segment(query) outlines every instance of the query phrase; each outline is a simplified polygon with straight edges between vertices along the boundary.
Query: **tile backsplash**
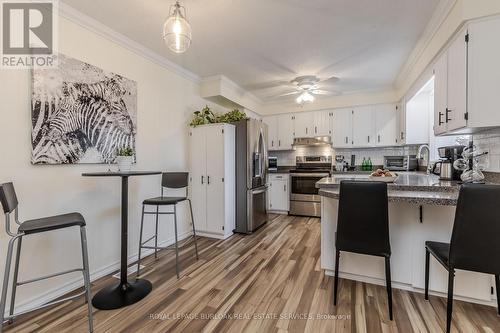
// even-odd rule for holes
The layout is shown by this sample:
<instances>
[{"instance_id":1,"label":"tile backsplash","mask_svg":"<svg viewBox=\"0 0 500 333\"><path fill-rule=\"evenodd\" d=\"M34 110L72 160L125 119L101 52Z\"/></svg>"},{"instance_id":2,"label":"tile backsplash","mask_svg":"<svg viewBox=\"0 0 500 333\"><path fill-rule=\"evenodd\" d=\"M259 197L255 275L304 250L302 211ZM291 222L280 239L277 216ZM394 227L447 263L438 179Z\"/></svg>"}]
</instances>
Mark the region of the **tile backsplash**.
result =
<instances>
[{"instance_id":1,"label":"tile backsplash","mask_svg":"<svg viewBox=\"0 0 500 333\"><path fill-rule=\"evenodd\" d=\"M384 156L398 156L410 154L415 156L419 146L404 146L402 147L374 148L359 148L353 149L349 148L337 149L333 149L329 147L301 147L291 151L270 151L268 156L276 156L278 159L278 166L295 166L295 157L302 155L332 155L334 159L336 155L343 155L346 161L350 163L352 154L356 156L356 165L361 165L363 158L370 158L373 165L383 165L384 161Z\"/></svg>"},{"instance_id":2,"label":"tile backsplash","mask_svg":"<svg viewBox=\"0 0 500 333\"><path fill-rule=\"evenodd\" d=\"M495 172L500 172L500 129L495 129L489 131L478 134L473 135L474 144L480 149L489 153L486 158L489 162L486 171Z\"/></svg>"}]
</instances>

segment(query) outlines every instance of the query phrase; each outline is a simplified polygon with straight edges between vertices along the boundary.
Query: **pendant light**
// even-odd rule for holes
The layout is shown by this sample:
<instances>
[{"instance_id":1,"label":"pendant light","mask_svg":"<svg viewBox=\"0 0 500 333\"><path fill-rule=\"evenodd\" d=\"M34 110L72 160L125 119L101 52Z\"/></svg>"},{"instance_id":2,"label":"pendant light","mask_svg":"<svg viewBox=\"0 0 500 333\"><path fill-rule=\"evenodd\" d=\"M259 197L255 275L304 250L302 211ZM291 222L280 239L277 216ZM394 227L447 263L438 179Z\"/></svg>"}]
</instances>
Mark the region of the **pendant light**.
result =
<instances>
[{"instance_id":1,"label":"pendant light","mask_svg":"<svg viewBox=\"0 0 500 333\"><path fill-rule=\"evenodd\" d=\"M186 11L185 7L181 6L178 0L177 0L175 4L170 7L168 19L165 22L163 28L163 38L166 44L170 50L176 53L184 53L190 46L192 37L191 32L191 27L189 23L186 18Z\"/></svg>"}]
</instances>

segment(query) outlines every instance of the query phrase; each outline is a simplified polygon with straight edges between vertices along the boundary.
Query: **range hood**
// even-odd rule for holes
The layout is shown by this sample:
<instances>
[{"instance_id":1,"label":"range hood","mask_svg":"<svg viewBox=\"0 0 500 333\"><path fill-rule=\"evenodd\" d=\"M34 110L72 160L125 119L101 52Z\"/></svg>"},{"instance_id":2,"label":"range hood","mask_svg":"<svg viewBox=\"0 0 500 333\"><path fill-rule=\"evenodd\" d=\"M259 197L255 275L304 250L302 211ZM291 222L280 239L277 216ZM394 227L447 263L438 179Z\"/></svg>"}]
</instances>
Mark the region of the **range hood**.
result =
<instances>
[{"instance_id":1,"label":"range hood","mask_svg":"<svg viewBox=\"0 0 500 333\"><path fill-rule=\"evenodd\" d=\"M330 146L332 145L331 138L330 136L320 136L316 137L310 137L298 138L294 138L293 147L313 147Z\"/></svg>"}]
</instances>

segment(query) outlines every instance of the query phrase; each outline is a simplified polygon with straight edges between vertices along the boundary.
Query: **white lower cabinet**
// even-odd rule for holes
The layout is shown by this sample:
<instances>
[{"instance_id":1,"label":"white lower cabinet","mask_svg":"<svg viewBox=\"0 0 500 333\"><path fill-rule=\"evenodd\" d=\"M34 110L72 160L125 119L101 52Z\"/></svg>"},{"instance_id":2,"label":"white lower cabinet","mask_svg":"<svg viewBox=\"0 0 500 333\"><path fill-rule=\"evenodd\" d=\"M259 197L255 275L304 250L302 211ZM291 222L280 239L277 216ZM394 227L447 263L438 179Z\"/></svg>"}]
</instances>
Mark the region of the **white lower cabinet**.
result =
<instances>
[{"instance_id":1,"label":"white lower cabinet","mask_svg":"<svg viewBox=\"0 0 500 333\"><path fill-rule=\"evenodd\" d=\"M268 209L269 211L281 213L287 213L289 210L289 174L269 174L269 182Z\"/></svg>"},{"instance_id":2,"label":"white lower cabinet","mask_svg":"<svg viewBox=\"0 0 500 333\"><path fill-rule=\"evenodd\" d=\"M190 157L191 163L190 186L195 228L198 234L203 236L224 239L230 236L235 228L235 126L230 124L212 124L194 127L190 131Z\"/></svg>"}]
</instances>

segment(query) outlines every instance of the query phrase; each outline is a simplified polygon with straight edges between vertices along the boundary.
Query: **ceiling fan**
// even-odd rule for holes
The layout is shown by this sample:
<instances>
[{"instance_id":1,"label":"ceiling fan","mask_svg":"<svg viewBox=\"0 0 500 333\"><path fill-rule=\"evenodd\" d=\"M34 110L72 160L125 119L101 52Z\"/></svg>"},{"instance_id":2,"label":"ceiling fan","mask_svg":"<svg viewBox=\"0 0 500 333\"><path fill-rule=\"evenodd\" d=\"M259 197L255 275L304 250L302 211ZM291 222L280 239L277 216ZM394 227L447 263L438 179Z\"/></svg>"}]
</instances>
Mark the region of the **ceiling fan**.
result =
<instances>
[{"instance_id":1,"label":"ceiling fan","mask_svg":"<svg viewBox=\"0 0 500 333\"><path fill-rule=\"evenodd\" d=\"M314 75L306 75L304 76L300 76L293 79L288 83L295 87L295 91L289 92L275 96L275 98L295 95L299 95L296 99L297 103L302 105L306 103L312 103L315 99L315 95L336 95L340 94L339 92L322 89L320 89L320 86L328 82L329 83L334 82L340 79L336 77L330 77L325 79L321 79Z\"/></svg>"}]
</instances>

